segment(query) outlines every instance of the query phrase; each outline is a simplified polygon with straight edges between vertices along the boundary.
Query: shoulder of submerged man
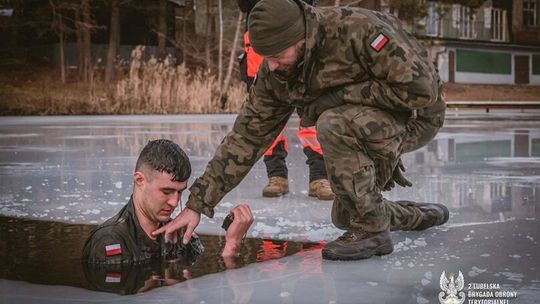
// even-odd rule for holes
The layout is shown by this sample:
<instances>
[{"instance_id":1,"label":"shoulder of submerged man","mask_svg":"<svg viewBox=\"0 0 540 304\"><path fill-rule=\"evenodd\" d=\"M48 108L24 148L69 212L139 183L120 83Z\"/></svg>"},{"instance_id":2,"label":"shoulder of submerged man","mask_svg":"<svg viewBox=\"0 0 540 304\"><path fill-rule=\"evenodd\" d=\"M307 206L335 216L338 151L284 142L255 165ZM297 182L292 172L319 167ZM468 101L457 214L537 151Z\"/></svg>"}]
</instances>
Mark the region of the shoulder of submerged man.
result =
<instances>
[{"instance_id":1,"label":"shoulder of submerged man","mask_svg":"<svg viewBox=\"0 0 540 304\"><path fill-rule=\"evenodd\" d=\"M106 262L119 263L124 257L125 259L131 250L128 246L133 238L130 234L131 228L128 221L125 216L124 208L120 212L97 227L92 233L87 240L83 250L83 258L91 262L101 263Z\"/></svg>"},{"instance_id":2,"label":"shoulder of submerged man","mask_svg":"<svg viewBox=\"0 0 540 304\"><path fill-rule=\"evenodd\" d=\"M116 225L107 225L109 226L98 227L87 241L83 250L83 259L84 259L91 263L96 263L117 264L121 263L129 257L131 250L129 247L130 241L129 233L124 229L121 228Z\"/></svg>"}]
</instances>

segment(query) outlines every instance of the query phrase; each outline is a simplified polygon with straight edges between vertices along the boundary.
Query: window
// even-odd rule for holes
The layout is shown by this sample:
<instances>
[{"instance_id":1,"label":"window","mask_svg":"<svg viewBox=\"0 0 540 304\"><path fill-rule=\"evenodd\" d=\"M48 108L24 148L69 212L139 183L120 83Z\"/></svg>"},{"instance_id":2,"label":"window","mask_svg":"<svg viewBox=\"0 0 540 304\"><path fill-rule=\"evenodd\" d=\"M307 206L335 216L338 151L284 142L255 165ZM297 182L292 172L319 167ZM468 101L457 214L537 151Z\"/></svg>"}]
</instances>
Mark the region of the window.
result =
<instances>
[{"instance_id":1,"label":"window","mask_svg":"<svg viewBox=\"0 0 540 304\"><path fill-rule=\"evenodd\" d=\"M506 11L498 8L493 8L491 12L491 31L492 35L491 36L492 40L497 41L507 41L507 34L506 30L507 22L506 17L507 19Z\"/></svg>"},{"instance_id":2,"label":"window","mask_svg":"<svg viewBox=\"0 0 540 304\"><path fill-rule=\"evenodd\" d=\"M523 24L526 26L532 27L537 26L537 11L538 7L537 4L537 0L523 0Z\"/></svg>"},{"instance_id":3,"label":"window","mask_svg":"<svg viewBox=\"0 0 540 304\"><path fill-rule=\"evenodd\" d=\"M459 12L459 32L460 38L475 38L474 23L474 15L472 12L471 8L465 6L461 6Z\"/></svg>"},{"instance_id":4,"label":"window","mask_svg":"<svg viewBox=\"0 0 540 304\"><path fill-rule=\"evenodd\" d=\"M438 11L439 8L437 3L433 2L429 2L428 5L426 20L426 35L429 36L439 36L440 18Z\"/></svg>"}]
</instances>

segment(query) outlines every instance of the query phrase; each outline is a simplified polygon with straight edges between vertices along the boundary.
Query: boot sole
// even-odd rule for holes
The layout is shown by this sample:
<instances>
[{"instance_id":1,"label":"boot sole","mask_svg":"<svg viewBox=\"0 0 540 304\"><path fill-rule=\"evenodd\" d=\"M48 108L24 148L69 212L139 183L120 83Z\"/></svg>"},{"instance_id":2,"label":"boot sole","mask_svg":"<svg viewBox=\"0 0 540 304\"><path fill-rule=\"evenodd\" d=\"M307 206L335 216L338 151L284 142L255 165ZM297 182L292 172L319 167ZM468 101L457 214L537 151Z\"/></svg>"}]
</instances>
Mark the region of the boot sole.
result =
<instances>
[{"instance_id":1,"label":"boot sole","mask_svg":"<svg viewBox=\"0 0 540 304\"><path fill-rule=\"evenodd\" d=\"M289 193L289 191L285 192L275 193L267 193L263 192L262 195L264 197L271 197L269 198L276 197L280 197L285 195Z\"/></svg>"},{"instance_id":2,"label":"boot sole","mask_svg":"<svg viewBox=\"0 0 540 304\"><path fill-rule=\"evenodd\" d=\"M357 260L366 259L371 257L375 255L380 256L389 254L393 252L393 245L384 245L372 250L367 250L362 252L351 254L336 254L328 250L322 249L322 255L323 259L330 260Z\"/></svg>"},{"instance_id":3,"label":"boot sole","mask_svg":"<svg viewBox=\"0 0 540 304\"><path fill-rule=\"evenodd\" d=\"M308 193L308 196L311 197L318 198L316 199L328 201L330 200L334 200L335 198L335 196L323 197L325 196L320 197L313 193Z\"/></svg>"}]
</instances>

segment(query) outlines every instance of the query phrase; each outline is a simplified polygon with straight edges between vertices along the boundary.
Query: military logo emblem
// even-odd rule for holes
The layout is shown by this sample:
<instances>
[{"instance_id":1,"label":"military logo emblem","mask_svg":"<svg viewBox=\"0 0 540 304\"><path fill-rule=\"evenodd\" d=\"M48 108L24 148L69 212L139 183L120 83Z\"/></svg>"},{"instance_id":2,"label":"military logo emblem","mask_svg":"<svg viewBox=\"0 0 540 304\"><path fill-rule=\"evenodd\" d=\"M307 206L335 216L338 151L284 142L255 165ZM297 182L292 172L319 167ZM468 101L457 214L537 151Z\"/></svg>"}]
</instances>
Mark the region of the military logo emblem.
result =
<instances>
[{"instance_id":1,"label":"military logo emblem","mask_svg":"<svg viewBox=\"0 0 540 304\"><path fill-rule=\"evenodd\" d=\"M464 286L464 278L460 270L457 276L453 273L450 273L448 278L446 275L445 271L443 271L440 278L440 287L442 290L439 294L438 298L441 304L463 304L466 298L465 294L462 290Z\"/></svg>"}]
</instances>

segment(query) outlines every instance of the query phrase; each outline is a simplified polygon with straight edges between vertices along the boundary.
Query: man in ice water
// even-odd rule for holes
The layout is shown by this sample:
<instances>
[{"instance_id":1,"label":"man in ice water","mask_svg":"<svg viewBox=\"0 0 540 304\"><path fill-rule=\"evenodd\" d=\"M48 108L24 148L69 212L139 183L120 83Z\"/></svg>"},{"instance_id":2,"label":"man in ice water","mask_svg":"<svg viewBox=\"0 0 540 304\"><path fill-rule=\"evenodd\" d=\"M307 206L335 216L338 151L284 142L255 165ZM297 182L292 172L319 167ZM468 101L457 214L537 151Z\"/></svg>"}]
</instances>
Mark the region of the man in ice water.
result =
<instances>
[{"instance_id":1,"label":"man in ice water","mask_svg":"<svg viewBox=\"0 0 540 304\"><path fill-rule=\"evenodd\" d=\"M149 142L144 148L138 158L133 176L134 186L133 193L129 201L116 215L97 227L89 237L84 247L82 259L91 264L133 264L146 263L153 259L164 256L170 259L185 253L199 256L204 248L190 230L187 246L183 246L181 242L176 242L177 238L182 236L177 233L173 234L173 242L165 243L161 236L154 236L150 233L171 220L170 216L180 202L181 195L187 186L187 181L191 173L191 165L188 157L178 145L170 140L160 139ZM253 217L249 206L241 204L231 210L234 219L227 230L222 255L226 259L234 258L240 249L243 238L253 221Z\"/></svg>"},{"instance_id":2,"label":"man in ice water","mask_svg":"<svg viewBox=\"0 0 540 304\"><path fill-rule=\"evenodd\" d=\"M419 148L431 141L442 126L446 107L442 95L442 83L425 47L404 29L398 19L391 15L359 8L314 8L299 0L262 0L253 7L248 20L251 45L264 59L250 92L240 111L232 130L224 139L203 174L193 184L187 206L173 222L152 233L168 235L181 228L187 228L183 240L187 243L202 214L213 217L215 205L240 182L284 127L295 107L303 108L302 126L316 126L331 186L335 196L332 209L332 220L335 226L346 231L341 237L326 244L321 253L325 259L361 259L392 253L393 247L390 230L421 230L446 223L450 214L444 205L400 201L394 202L384 199L380 192L392 188L396 183L402 186L412 185L402 175L401 155Z\"/></svg>"}]
</instances>

